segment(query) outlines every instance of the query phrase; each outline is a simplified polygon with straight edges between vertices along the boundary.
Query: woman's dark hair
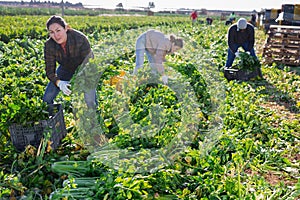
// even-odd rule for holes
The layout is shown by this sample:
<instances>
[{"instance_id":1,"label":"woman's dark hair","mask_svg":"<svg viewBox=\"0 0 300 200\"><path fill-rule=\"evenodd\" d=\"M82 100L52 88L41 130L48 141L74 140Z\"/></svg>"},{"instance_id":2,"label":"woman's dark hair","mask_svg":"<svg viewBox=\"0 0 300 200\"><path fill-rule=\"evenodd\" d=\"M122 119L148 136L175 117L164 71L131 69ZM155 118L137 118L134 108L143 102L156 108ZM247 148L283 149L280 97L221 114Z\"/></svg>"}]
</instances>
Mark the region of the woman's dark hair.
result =
<instances>
[{"instance_id":1,"label":"woman's dark hair","mask_svg":"<svg viewBox=\"0 0 300 200\"><path fill-rule=\"evenodd\" d=\"M60 25L64 28L68 27L67 26L67 24L63 18L59 16L53 15L55 16L52 16L48 19L46 24L47 30L49 30L49 26L54 23L56 23Z\"/></svg>"}]
</instances>

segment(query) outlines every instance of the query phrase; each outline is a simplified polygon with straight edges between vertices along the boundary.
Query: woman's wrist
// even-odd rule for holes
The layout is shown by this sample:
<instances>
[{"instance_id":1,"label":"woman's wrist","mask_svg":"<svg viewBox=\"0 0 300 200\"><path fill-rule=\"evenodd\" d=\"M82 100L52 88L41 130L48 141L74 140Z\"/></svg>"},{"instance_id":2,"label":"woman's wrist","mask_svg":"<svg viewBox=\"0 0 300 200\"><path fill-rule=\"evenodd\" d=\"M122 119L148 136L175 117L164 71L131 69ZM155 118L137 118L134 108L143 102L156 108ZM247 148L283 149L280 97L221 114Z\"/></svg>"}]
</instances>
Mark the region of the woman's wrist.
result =
<instances>
[{"instance_id":1,"label":"woman's wrist","mask_svg":"<svg viewBox=\"0 0 300 200\"><path fill-rule=\"evenodd\" d=\"M56 86L58 86L58 85L60 81L61 80L57 80L56 82Z\"/></svg>"}]
</instances>

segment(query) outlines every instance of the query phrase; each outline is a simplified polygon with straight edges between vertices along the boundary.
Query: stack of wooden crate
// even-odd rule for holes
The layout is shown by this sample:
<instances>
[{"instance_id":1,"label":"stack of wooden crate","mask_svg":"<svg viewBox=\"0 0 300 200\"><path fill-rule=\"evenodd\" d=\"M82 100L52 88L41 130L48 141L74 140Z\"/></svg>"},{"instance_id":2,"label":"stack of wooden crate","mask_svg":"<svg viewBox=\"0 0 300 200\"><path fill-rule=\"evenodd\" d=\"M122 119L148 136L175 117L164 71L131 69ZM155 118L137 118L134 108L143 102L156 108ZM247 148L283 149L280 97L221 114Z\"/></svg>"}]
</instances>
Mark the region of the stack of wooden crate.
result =
<instances>
[{"instance_id":1,"label":"stack of wooden crate","mask_svg":"<svg viewBox=\"0 0 300 200\"><path fill-rule=\"evenodd\" d=\"M275 63L295 66L300 66L300 26L291 26L275 25L271 25L269 30L267 34L268 34L268 38L266 40L263 51L264 63L269 64Z\"/></svg>"}]
</instances>

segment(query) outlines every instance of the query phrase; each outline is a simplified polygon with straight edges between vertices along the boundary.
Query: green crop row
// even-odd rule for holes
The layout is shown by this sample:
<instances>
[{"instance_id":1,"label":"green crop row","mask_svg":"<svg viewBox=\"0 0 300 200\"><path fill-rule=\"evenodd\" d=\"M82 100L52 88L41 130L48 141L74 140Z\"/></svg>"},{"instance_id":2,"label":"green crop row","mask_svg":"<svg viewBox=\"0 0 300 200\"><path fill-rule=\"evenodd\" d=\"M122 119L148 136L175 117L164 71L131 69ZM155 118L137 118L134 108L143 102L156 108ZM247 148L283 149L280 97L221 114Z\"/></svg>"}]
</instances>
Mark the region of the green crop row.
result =
<instances>
[{"instance_id":1,"label":"green crop row","mask_svg":"<svg viewBox=\"0 0 300 200\"><path fill-rule=\"evenodd\" d=\"M39 7L41 8L33 7L9 7L1 6L0 8L0 12L1 16L10 16L29 15L34 16L38 15L41 16L52 15L61 14L62 12L62 8L53 8ZM80 15L89 16L97 16L101 14L108 14L110 13L117 14L112 11L108 11L87 9L76 10L72 9L64 8L64 14L68 16L76 16ZM125 12L120 12L120 14L124 13Z\"/></svg>"},{"instance_id":2,"label":"green crop row","mask_svg":"<svg viewBox=\"0 0 300 200\"><path fill-rule=\"evenodd\" d=\"M163 17L153 16L112 16L66 16L65 19L68 24L73 28L77 29L87 34L96 35L102 32L116 31L128 29L136 29L140 27L147 26L177 26L175 25L187 22L188 18L184 17L168 16ZM25 15L23 16L15 16L13 22L11 16L2 16L0 24L0 41L7 43L13 39L21 39L25 38L38 39L45 39L48 34L46 28L46 22L50 15L48 16L39 16Z\"/></svg>"}]
</instances>

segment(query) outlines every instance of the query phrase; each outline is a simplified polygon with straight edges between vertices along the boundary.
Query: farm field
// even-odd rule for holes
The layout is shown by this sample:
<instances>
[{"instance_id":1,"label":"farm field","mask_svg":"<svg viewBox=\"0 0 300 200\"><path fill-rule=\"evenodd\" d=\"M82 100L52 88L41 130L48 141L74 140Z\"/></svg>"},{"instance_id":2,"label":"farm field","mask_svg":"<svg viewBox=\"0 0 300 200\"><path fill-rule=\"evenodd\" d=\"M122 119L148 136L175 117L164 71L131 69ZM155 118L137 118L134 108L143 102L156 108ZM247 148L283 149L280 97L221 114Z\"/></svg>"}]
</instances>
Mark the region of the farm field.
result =
<instances>
[{"instance_id":1,"label":"farm field","mask_svg":"<svg viewBox=\"0 0 300 200\"><path fill-rule=\"evenodd\" d=\"M227 81L222 71L226 61L227 49L227 28L221 20L215 18L213 25L199 24L192 26L189 17L169 16L65 16L66 21L73 27L85 33L91 42L95 57L87 69L80 69L72 82L72 96L58 95L57 103L62 104L67 131L67 135L56 150L51 149L48 143L49 132L45 131L45 138L38 147L29 146L23 151L18 151L12 143L9 128L14 123L26 125L26 122L35 122L48 117L42 99L47 82L43 54L43 45L47 37L45 23L49 16L24 16L2 16L0 26L0 199L157 199L207 199L295 200L300 198L300 68L281 65L264 65L261 54L266 35L262 30L256 29L256 52L261 62L263 78L256 78L249 81ZM146 62L143 71L136 76L131 75L135 65L135 41L139 35L150 28L160 30L167 34L174 34L183 38L185 42L184 48L173 55L167 56L166 71L170 79L168 85L164 86L158 77L148 77L149 66ZM96 86L99 106L96 111L85 109L81 93L82 87ZM112 82L117 78L122 79L119 83Z\"/></svg>"}]
</instances>

